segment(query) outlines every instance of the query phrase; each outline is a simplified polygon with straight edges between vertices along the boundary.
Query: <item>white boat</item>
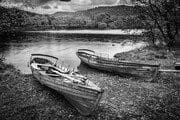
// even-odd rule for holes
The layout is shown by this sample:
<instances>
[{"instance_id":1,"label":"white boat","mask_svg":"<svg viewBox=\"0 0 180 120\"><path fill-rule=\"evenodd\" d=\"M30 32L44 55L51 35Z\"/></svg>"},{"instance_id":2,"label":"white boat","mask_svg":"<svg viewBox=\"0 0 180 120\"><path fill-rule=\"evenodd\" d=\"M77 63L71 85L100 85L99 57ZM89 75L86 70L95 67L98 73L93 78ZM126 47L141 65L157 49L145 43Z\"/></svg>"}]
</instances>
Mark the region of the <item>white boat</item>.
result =
<instances>
[{"instance_id":1,"label":"white boat","mask_svg":"<svg viewBox=\"0 0 180 120\"><path fill-rule=\"evenodd\" d=\"M57 64L58 58L57 58L53 56L42 54L31 54L30 62L30 66L33 76L41 83L57 91L63 95L81 114L86 116L92 113L98 105L103 93L103 90L97 86L95 84L85 77L75 72L70 71L70 70L63 67L58 67Z\"/></svg>"}]
</instances>

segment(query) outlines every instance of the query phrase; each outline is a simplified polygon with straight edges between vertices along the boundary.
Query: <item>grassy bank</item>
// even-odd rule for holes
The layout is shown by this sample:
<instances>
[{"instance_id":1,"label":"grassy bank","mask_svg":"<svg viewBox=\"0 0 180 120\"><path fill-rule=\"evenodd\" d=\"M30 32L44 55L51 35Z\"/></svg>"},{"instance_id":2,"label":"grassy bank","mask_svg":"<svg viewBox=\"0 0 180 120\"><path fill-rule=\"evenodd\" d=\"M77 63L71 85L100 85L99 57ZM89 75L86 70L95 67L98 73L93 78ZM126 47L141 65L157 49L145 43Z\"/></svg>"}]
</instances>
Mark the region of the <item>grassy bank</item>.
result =
<instances>
[{"instance_id":1,"label":"grassy bank","mask_svg":"<svg viewBox=\"0 0 180 120\"><path fill-rule=\"evenodd\" d=\"M119 75L111 74L104 72L98 71L87 67L82 64L79 67L79 71L105 90L105 92L97 110L91 115L87 117L81 116L60 94L53 90L47 87L42 85L33 78L32 75L25 75L11 65L7 64L0 60L0 119L65 119L85 119L92 120L96 119L99 120L110 119L133 120L156 120L160 119L167 120L180 120L180 91L178 86L175 81L177 75L171 74L166 74L164 73L160 74L154 82L148 82L146 78L142 77L136 77L129 75ZM156 49L145 48L141 50L132 51L125 53L114 55L122 59L130 60L135 61L140 60L144 62L159 62L165 68L170 67L174 61L173 55L169 52L163 51L157 51Z\"/></svg>"},{"instance_id":2,"label":"grassy bank","mask_svg":"<svg viewBox=\"0 0 180 120\"><path fill-rule=\"evenodd\" d=\"M136 62L134 61L142 63L156 64L160 64L162 66L160 67L167 68L172 68L173 70L173 65L175 61L176 63L176 59L173 54L173 53L168 51L168 50L164 48L160 48L152 46L147 46L147 47L139 49L138 49L131 51L122 53L118 53L113 56L119 59L129 61Z\"/></svg>"}]
</instances>

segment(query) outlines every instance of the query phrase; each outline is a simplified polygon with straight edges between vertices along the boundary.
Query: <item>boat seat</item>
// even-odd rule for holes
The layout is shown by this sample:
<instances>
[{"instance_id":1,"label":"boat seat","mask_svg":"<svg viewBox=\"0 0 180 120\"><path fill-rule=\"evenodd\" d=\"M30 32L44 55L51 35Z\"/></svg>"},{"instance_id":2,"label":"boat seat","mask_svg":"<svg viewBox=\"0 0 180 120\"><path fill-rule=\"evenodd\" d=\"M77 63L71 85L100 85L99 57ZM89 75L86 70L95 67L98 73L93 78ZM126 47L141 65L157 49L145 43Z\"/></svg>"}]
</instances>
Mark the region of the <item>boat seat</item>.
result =
<instances>
[{"instance_id":1,"label":"boat seat","mask_svg":"<svg viewBox=\"0 0 180 120\"><path fill-rule=\"evenodd\" d=\"M31 63L31 65L34 69L39 70L41 70L37 63Z\"/></svg>"},{"instance_id":2,"label":"boat seat","mask_svg":"<svg viewBox=\"0 0 180 120\"><path fill-rule=\"evenodd\" d=\"M46 71L49 69L49 66L46 66L39 64L36 65L41 69L39 70ZM48 64L47 63L47 65L48 65Z\"/></svg>"},{"instance_id":3,"label":"boat seat","mask_svg":"<svg viewBox=\"0 0 180 120\"><path fill-rule=\"evenodd\" d=\"M46 70L46 74L58 74L54 72L50 69L47 69L49 70Z\"/></svg>"},{"instance_id":4,"label":"boat seat","mask_svg":"<svg viewBox=\"0 0 180 120\"><path fill-rule=\"evenodd\" d=\"M54 70L55 71L65 74L69 74L70 72L70 70L64 71L58 68L50 67L49 66L49 70L53 72ZM54 73L55 73L56 72L54 72Z\"/></svg>"},{"instance_id":5,"label":"boat seat","mask_svg":"<svg viewBox=\"0 0 180 120\"><path fill-rule=\"evenodd\" d=\"M31 63L31 66L36 69L40 71L46 71L47 74L57 74L57 73L53 71L55 71L65 74L69 74L70 72L70 70L66 69L68 70L64 70L64 71L59 68L53 66L49 64L41 64L35 63Z\"/></svg>"}]
</instances>

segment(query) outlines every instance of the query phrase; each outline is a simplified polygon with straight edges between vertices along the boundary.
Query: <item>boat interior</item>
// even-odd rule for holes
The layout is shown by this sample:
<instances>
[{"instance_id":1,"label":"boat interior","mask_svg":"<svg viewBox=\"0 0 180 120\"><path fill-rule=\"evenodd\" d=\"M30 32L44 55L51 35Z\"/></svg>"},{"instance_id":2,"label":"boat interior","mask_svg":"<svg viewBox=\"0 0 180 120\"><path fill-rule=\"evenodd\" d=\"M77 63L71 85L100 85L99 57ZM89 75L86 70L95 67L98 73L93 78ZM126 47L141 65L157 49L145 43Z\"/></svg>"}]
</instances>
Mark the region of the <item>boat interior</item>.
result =
<instances>
[{"instance_id":1,"label":"boat interior","mask_svg":"<svg viewBox=\"0 0 180 120\"><path fill-rule=\"evenodd\" d=\"M31 63L31 66L35 69L41 72L42 74L47 75L53 77L58 77L63 76L70 79L66 80L66 82L69 81L73 81L73 83L77 83L79 84L86 85L86 82L87 78L83 76L79 75L79 74L74 72L70 73L70 70L66 69L61 69L57 67L55 67L50 64L47 64L50 62L46 61L42 61L44 62L40 62L45 64L35 63L36 62Z\"/></svg>"},{"instance_id":2,"label":"boat interior","mask_svg":"<svg viewBox=\"0 0 180 120\"><path fill-rule=\"evenodd\" d=\"M73 72L66 68L65 70L65 68L61 66L62 67L58 67L56 64L57 61L55 61L55 62L45 58L47 57L43 55L41 56L33 56L33 57L31 56L30 66L37 70L41 73L45 75L47 75L51 77L61 77L65 78L64 81L65 82L70 82L82 85L89 86L91 88L95 88L97 89L86 77L81 75L76 72Z\"/></svg>"}]
</instances>

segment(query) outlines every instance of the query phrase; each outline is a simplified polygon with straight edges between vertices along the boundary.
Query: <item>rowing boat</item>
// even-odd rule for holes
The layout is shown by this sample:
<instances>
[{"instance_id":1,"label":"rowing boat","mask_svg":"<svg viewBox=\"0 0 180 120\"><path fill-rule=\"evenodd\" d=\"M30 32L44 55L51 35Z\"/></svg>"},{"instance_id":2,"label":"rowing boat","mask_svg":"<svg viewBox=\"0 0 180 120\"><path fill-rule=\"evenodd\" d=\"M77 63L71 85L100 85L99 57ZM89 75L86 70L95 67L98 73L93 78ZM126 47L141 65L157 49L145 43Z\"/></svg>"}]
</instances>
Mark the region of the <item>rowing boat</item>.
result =
<instances>
[{"instance_id":1,"label":"rowing boat","mask_svg":"<svg viewBox=\"0 0 180 120\"><path fill-rule=\"evenodd\" d=\"M87 49L78 49L78 51L76 53L77 57L78 56L82 63L84 63L89 66L96 69L112 72L121 73L133 73L138 72L136 73L143 72L148 72L146 71L155 72L153 73L157 74L160 66L159 64L152 64L142 63L126 61L123 61L116 58L110 58L102 56L101 57L102 53L99 54L94 51Z\"/></svg>"},{"instance_id":2,"label":"rowing boat","mask_svg":"<svg viewBox=\"0 0 180 120\"><path fill-rule=\"evenodd\" d=\"M85 77L75 72L73 72L66 68L61 66L61 67L57 65L58 58L57 58L53 56L42 54L31 54L30 60L30 64L29 64L33 75L39 82L57 91L63 95L81 114L86 116L92 113L98 105L103 93L103 90L97 86L95 84Z\"/></svg>"}]
</instances>

